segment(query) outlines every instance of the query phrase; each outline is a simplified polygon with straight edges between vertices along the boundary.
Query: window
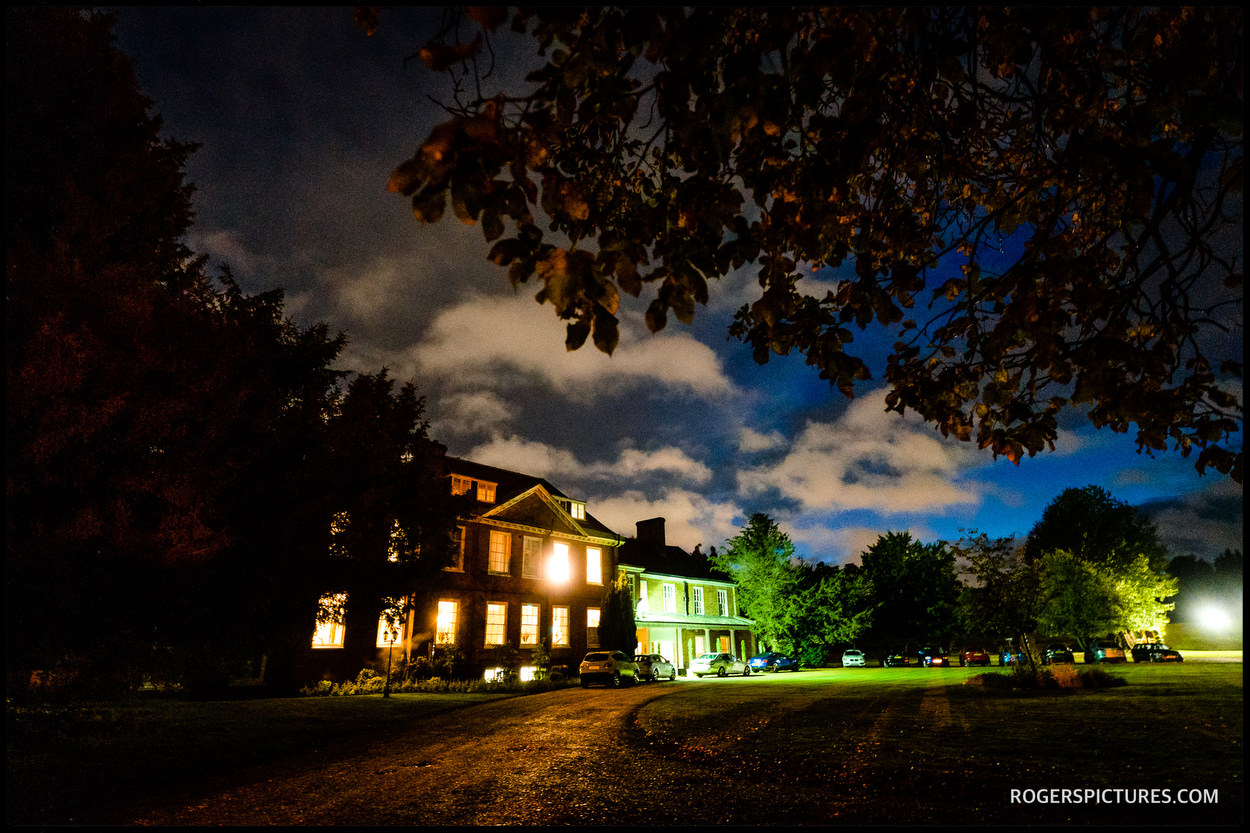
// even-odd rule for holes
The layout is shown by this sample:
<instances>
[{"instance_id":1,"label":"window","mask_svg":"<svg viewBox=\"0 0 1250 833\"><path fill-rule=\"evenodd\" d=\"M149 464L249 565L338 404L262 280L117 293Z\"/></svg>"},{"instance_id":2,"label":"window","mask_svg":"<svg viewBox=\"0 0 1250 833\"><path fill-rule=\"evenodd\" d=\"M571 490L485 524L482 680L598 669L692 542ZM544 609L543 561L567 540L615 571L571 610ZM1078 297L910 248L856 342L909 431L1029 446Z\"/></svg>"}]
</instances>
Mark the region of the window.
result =
<instances>
[{"instance_id":1,"label":"window","mask_svg":"<svg viewBox=\"0 0 1250 833\"><path fill-rule=\"evenodd\" d=\"M491 530L490 534L488 571L495 573L510 573L510 551L511 535L506 532Z\"/></svg>"},{"instance_id":2,"label":"window","mask_svg":"<svg viewBox=\"0 0 1250 833\"><path fill-rule=\"evenodd\" d=\"M435 642L439 645L450 645L457 643L458 607L458 602L450 600L439 600L438 607Z\"/></svg>"},{"instance_id":3,"label":"window","mask_svg":"<svg viewBox=\"0 0 1250 833\"><path fill-rule=\"evenodd\" d=\"M388 648L402 641L404 637L404 625L401 619L390 617L384 613L379 618L376 647L383 648Z\"/></svg>"},{"instance_id":4,"label":"window","mask_svg":"<svg viewBox=\"0 0 1250 833\"><path fill-rule=\"evenodd\" d=\"M540 609L537 604L523 604L521 608L521 622L520 643L522 647L538 645Z\"/></svg>"},{"instance_id":5,"label":"window","mask_svg":"<svg viewBox=\"0 0 1250 833\"><path fill-rule=\"evenodd\" d=\"M562 542L553 542L551 554L548 565L548 579L553 582L562 583L568 581L570 574L568 551L568 545Z\"/></svg>"},{"instance_id":6,"label":"window","mask_svg":"<svg viewBox=\"0 0 1250 833\"><path fill-rule=\"evenodd\" d=\"M675 585L666 582L663 586L663 598L664 612L671 613L676 613L676 604Z\"/></svg>"},{"instance_id":7,"label":"window","mask_svg":"<svg viewBox=\"0 0 1250 833\"><path fill-rule=\"evenodd\" d=\"M587 608L587 643L588 647L599 647L599 640L598 633L600 618L600 608Z\"/></svg>"},{"instance_id":8,"label":"window","mask_svg":"<svg viewBox=\"0 0 1250 833\"><path fill-rule=\"evenodd\" d=\"M485 636L485 642L487 646L504 644L505 639L507 607L505 603L489 602L487 606Z\"/></svg>"},{"instance_id":9,"label":"window","mask_svg":"<svg viewBox=\"0 0 1250 833\"><path fill-rule=\"evenodd\" d=\"M570 514L574 519L581 520L585 520L586 515L585 504L580 502L572 501L570 504Z\"/></svg>"},{"instance_id":10,"label":"window","mask_svg":"<svg viewBox=\"0 0 1250 833\"><path fill-rule=\"evenodd\" d=\"M342 648L344 643L344 628L343 624L347 594L343 593L323 594L319 600L319 609L316 627L312 642L312 648Z\"/></svg>"},{"instance_id":11,"label":"window","mask_svg":"<svg viewBox=\"0 0 1250 833\"><path fill-rule=\"evenodd\" d=\"M554 606L552 612L553 619L552 632L552 647L569 647L569 608L566 606Z\"/></svg>"},{"instance_id":12,"label":"window","mask_svg":"<svg viewBox=\"0 0 1250 833\"><path fill-rule=\"evenodd\" d=\"M586 580L588 584L602 584L602 554L600 549L588 547L586 551Z\"/></svg>"},{"instance_id":13,"label":"window","mask_svg":"<svg viewBox=\"0 0 1250 833\"><path fill-rule=\"evenodd\" d=\"M478 481L476 485L476 499L480 502L491 503L495 503L496 488L496 484L482 481Z\"/></svg>"},{"instance_id":14,"label":"window","mask_svg":"<svg viewBox=\"0 0 1250 833\"><path fill-rule=\"evenodd\" d=\"M541 539L525 536L523 542L522 576L526 578L541 578Z\"/></svg>"},{"instance_id":15,"label":"window","mask_svg":"<svg viewBox=\"0 0 1250 833\"><path fill-rule=\"evenodd\" d=\"M693 613L700 615L705 613L703 588L696 586L692 588L693 600Z\"/></svg>"},{"instance_id":16,"label":"window","mask_svg":"<svg viewBox=\"0 0 1250 833\"><path fill-rule=\"evenodd\" d=\"M731 615L729 610L728 597L728 592L723 589L717 589L718 612L720 616L727 616Z\"/></svg>"},{"instance_id":17,"label":"window","mask_svg":"<svg viewBox=\"0 0 1250 833\"><path fill-rule=\"evenodd\" d=\"M466 531L464 526L457 526L451 535L452 543L452 554L451 563L447 566L443 568L446 570L463 571L464 561L465 541Z\"/></svg>"},{"instance_id":18,"label":"window","mask_svg":"<svg viewBox=\"0 0 1250 833\"><path fill-rule=\"evenodd\" d=\"M472 486L473 481L469 478L458 475L452 475L452 495L459 495L467 493Z\"/></svg>"}]
</instances>

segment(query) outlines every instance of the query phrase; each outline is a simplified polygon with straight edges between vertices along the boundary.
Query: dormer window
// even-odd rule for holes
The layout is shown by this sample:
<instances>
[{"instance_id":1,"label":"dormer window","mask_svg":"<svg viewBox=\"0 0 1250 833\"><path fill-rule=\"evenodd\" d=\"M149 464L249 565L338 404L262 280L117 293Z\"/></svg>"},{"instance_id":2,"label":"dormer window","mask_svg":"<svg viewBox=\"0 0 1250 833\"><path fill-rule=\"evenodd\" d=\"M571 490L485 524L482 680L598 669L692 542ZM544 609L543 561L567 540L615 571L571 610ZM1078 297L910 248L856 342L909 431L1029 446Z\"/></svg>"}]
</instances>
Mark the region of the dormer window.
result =
<instances>
[{"instance_id":1,"label":"dormer window","mask_svg":"<svg viewBox=\"0 0 1250 833\"><path fill-rule=\"evenodd\" d=\"M566 498L560 497L555 499L558 504L573 518L579 520L585 520L586 514L585 503L581 501L577 501Z\"/></svg>"},{"instance_id":2,"label":"dormer window","mask_svg":"<svg viewBox=\"0 0 1250 833\"><path fill-rule=\"evenodd\" d=\"M451 479L451 489L454 496L468 493L475 489L475 499L480 502L487 503L494 503L496 499L496 484L491 482L476 480L468 477L452 474Z\"/></svg>"}]
</instances>

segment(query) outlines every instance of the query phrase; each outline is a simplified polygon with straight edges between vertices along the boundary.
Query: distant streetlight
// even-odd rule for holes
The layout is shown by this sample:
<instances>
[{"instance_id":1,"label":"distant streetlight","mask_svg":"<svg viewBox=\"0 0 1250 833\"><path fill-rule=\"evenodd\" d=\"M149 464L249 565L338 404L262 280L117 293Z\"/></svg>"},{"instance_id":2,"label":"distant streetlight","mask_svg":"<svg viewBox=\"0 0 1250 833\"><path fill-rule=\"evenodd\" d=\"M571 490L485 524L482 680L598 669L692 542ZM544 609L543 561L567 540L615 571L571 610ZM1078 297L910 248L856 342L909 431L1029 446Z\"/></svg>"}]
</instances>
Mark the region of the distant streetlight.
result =
<instances>
[{"instance_id":1,"label":"distant streetlight","mask_svg":"<svg viewBox=\"0 0 1250 833\"><path fill-rule=\"evenodd\" d=\"M389 698L391 690L391 669L393 649L395 641L397 641L399 631L397 627L389 623L384 630L384 638L387 643L388 649L388 658L385 682L383 692L383 698Z\"/></svg>"},{"instance_id":2,"label":"distant streetlight","mask_svg":"<svg viewBox=\"0 0 1250 833\"><path fill-rule=\"evenodd\" d=\"M1225 609L1212 604L1206 604L1199 609L1198 614L1199 623L1204 630L1221 633L1228 630L1231 623L1231 618Z\"/></svg>"}]
</instances>

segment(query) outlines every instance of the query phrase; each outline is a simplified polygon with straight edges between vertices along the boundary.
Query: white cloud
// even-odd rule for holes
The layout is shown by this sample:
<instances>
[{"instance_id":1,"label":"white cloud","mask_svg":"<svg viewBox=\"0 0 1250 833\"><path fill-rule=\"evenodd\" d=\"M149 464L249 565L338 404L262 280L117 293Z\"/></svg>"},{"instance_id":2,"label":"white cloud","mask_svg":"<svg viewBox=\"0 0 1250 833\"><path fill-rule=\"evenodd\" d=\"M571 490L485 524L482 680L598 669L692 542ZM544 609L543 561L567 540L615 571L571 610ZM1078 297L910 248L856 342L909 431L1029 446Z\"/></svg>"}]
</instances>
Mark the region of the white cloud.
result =
<instances>
[{"instance_id":1,"label":"white cloud","mask_svg":"<svg viewBox=\"0 0 1250 833\"><path fill-rule=\"evenodd\" d=\"M410 353L423 374L441 377L453 383L480 384L492 379L505 383L500 371L536 378L563 395L581 399L599 396L619 385L652 384L705 396L718 396L730 393L733 387L714 351L685 333L635 336L630 327L622 325L622 341L612 357L600 352L589 341L579 350L569 351L564 347L565 326L547 306L540 307L528 294L511 297L475 296L439 314L420 343Z\"/></svg>"},{"instance_id":2,"label":"white cloud","mask_svg":"<svg viewBox=\"0 0 1250 833\"><path fill-rule=\"evenodd\" d=\"M635 535L637 521L664 516L667 543L680 547L688 552L701 543L704 553L711 547L722 548L725 541L738 533L742 512L736 505L724 502L715 502L696 492L673 489L654 496L637 491L596 498L588 503L588 511L610 528L627 538Z\"/></svg>"},{"instance_id":3,"label":"white cloud","mask_svg":"<svg viewBox=\"0 0 1250 833\"><path fill-rule=\"evenodd\" d=\"M951 440L944 440L917 419L883 411L882 391L855 399L842 417L834 423L809 422L783 461L740 472L738 481L740 492L749 496L775 489L783 496L797 501L805 510L874 510L886 514L942 510L955 505L980 503L979 493L956 482L957 474L976 461L975 450Z\"/></svg>"},{"instance_id":4,"label":"white cloud","mask_svg":"<svg viewBox=\"0 0 1250 833\"><path fill-rule=\"evenodd\" d=\"M507 437L496 435L492 440L475 448L464 456L478 462L563 482L568 481L606 480L613 482L625 482L650 474L669 475L680 481L698 485L706 484L713 477L710 469L681 450L670 446L648 451L627 447L613 460L582 464L571 452L542 443L513 436Z\"/></svg>"},{"instance_id":5,"label":"white cloud","mask_svg":"<svg viewBox=\"0 0 1250 833\"><path fill-rule=\"evenodd\" d=\"M742 452L749 453L772 450L783 446L786 442L785 438L780 432L775 430L767 434L762 433L748 427L743 427L739 433L739 448Z\"/></svg>"}]
</instances>

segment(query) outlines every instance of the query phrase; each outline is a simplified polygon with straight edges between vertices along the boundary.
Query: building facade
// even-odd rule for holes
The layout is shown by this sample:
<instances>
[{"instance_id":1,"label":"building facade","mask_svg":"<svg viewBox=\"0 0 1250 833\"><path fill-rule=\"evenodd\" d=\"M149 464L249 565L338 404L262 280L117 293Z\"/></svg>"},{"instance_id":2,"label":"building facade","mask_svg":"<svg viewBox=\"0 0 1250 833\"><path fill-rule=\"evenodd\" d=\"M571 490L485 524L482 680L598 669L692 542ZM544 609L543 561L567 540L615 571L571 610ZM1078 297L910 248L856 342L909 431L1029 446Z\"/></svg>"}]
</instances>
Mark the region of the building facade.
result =
<instances>
[{"instance_id":1,"label":"building facade","mask_svg":"<svg viewBox=\"0 0 1250 833\"><path fill-rule=\"evenodd\" d=\"M428 587L411 588L404 614L389 620L382 610L350 617L351 601L342 594L323 595L322 606L346 612L322 618L314 636L307 676L341 679L354 676L362 667L405 666L426 658L436 667L453 656L460 673L477 676L498 667L519 667L523 678L530 675L541 656L547 656L553 668L565 667L573 674L585 653L597 647L600 605L617 568L617 551L622 539L588 513L585 502L568 496L544 479L456 458L446 458L447 487L454 494L468 495L472 509L457 522L453 560ZM370 633L349 633L353 625Z\"/></svg>"},{"instance_id":2,"label":"building facade","mask_svg":"<svg viewBox=\"0 0 1250 833\"><path fill-rule=\"evenodd\" d=\"M751 629L753 622L739 613L737 585L727 576L718 572L699 554L689 554L677 547L667 545L664 518L654 518L637 523L637 536L622 544L618 570L625 575L634 601L639 652L662 654L681 669L687 668L694 657L707 652L727 652L745 661L757 651L757 644Z\"/></svg>"}]
</instances>

